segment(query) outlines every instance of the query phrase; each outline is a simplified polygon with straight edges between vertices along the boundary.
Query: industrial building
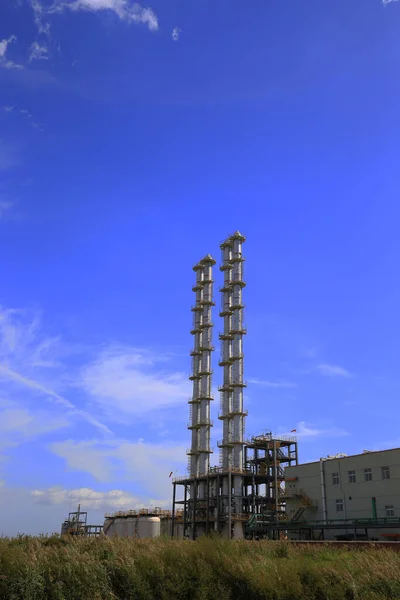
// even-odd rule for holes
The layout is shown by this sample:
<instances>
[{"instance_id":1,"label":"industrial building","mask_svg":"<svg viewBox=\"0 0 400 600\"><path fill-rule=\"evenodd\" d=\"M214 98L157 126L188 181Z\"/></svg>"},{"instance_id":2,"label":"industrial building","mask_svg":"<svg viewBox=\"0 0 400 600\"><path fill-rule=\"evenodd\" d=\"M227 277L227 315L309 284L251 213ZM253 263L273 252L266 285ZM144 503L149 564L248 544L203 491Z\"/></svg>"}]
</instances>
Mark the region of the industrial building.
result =
<instances>
[{"instance_id":1,"label":"industrial building","mask_svg":"<svg viewBox=\"0 0 400 600\"><path fill-rule=\"evenodd\" d=\"M392 540L400 539L400 448L381 451L365 451L361 454L347 456L342 454L320 459L320 461L288 467L285 472L285 494L287 518L295 522L298 529L292 530L290 537L295 538L302 534L306 537L322 537L326 539L361 539Z\"/></svg>"}]
</instances>

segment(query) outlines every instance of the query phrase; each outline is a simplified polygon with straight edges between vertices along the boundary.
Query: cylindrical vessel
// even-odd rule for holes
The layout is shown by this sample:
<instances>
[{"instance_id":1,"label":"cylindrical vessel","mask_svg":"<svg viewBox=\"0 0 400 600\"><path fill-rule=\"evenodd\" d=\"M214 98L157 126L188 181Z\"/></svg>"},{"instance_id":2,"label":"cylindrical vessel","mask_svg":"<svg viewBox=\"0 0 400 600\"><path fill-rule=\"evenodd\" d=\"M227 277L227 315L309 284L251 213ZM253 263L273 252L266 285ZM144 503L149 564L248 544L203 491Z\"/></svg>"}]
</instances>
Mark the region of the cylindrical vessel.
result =
<instances>
[{"instance_id":1,"label":"cylindrical vessel","mask_svg":"<svg viewBox=\"0 0 400 600\"><path fill-rule=\"evenodd\" d=\"M160 536L161 528L161 522L160 518L156 516L152 516L148 517L147 516L143 516L139 518L137 526L137 537L142 538L155 538Z\"/></svg>"}]
</instances>

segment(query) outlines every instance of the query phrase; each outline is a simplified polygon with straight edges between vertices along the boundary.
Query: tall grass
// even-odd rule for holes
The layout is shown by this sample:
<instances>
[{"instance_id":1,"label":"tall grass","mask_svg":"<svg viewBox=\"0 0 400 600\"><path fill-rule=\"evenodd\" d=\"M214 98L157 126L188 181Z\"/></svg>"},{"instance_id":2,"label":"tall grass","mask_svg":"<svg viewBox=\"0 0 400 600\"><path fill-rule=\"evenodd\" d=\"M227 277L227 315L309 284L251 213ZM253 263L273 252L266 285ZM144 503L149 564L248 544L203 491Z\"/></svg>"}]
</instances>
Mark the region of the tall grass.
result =
<instances>
[{"instance_id":1,"label":"tall grass","mask_svg":"<svg viewBox=\"0 0 400 600\"><path fill-rule=\"evenodd\" d=\"M54 537L21 537L11 539L0 539L0 600L99 600L106 599L135 600L342 600L375 600L400 598L400 553L385 549L334 549L326 547L292 546L284 542L230 542L217 539L203 538L195 542L163 539L143 540L98 538L94 539L73 539Z\"/></svg>"}]
</instances>

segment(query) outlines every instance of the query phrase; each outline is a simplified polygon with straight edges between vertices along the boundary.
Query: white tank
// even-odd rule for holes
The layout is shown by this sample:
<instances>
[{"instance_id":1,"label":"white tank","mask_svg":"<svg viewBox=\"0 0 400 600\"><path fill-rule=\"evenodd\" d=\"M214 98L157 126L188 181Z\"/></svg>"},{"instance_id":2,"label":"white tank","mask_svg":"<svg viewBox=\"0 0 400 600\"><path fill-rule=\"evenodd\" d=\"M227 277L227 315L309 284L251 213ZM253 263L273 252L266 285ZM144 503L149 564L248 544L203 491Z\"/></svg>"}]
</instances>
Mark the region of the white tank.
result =
<instances>
[{"instance_id":1,"label":"white tank","mask_svg":"<svg viewBox=\"0 0 400 600\"><path fill-rule=\"evenodd\" d=\"M104 524L104 533L110 537L116 536L120 537L141 538L154 538L160 536L161 522L159 517L155 516L150 517L141 515L140 516L107 518Z\"/></svg>"},{"instance_id":2,"label":"white tank","mask_svg":"<svg viewBox=\"0 0 400 600\"><path fill-rule=\"evenodd\" d=\"M137 532L139 538L155 538L160 536L161 524L160 518L156 516L152 517L141 517L138 522Z\"/></svg>"}]
</instances>

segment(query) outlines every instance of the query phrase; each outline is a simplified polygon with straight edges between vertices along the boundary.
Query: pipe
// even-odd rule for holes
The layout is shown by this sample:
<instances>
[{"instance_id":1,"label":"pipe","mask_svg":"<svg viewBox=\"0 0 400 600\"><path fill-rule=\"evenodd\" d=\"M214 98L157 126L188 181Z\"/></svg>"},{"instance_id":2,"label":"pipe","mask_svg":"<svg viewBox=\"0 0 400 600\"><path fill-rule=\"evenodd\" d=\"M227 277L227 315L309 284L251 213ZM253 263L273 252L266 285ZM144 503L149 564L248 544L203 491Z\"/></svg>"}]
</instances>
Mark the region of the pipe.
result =
<instances>
[{"instance_id":1,"label":"pipe","mask_svg":"<svg viewBox=\"0 0 400 600\"><path fill-rule=\"evenodd\" d=\"M323 520L326 525L327 522L327 512L326 497L325 478L324 463L325 459L324 458L320 458L320 467L321 489L322 508L323 516Z\"/></svg>"},{"instance_id":2,"label":"pipe","mask_svg":"<svg viewBox=\"0 0 400 600\"><path fill-rule=\"evenodd\" d=\"M173 494L172 513L171 533L171 537L173 538L174 537L175 521L176 498L176 484L174 481L173 486Z\"/></svg>"},{"instance_id":3,"label":"pipe","mask_svg":"<svg viewBox=\"0 0 400 600\"><path fill-rule=\"evenodd\" d=\"M374 497L372 497L372 510L373 518L376 522L377 520L377 513L376 498Z\"/></svg>"}]
</instances>

